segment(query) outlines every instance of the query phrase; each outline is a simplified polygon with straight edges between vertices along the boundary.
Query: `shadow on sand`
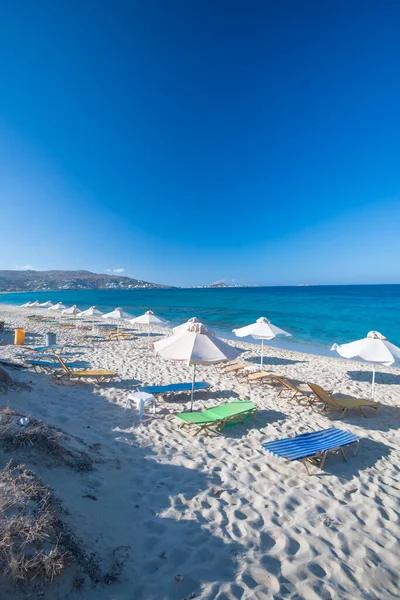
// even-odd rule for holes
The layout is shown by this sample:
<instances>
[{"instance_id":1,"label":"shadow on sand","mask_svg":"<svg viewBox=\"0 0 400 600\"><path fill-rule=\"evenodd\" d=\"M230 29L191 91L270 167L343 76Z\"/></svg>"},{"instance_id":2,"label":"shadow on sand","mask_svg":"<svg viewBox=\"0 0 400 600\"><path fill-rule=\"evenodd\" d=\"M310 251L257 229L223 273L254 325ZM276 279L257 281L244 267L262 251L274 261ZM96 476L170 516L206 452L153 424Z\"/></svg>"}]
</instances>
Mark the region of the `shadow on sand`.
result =
<instances>
[{"instance_id":1,"label":"shadow on sand","mask_svg":"<svg viewBox=\"0 0 400 600\"><path fill-rule=\"evenodd\" d=\"M376 384L395 385L400 385L400 373L398 374L380 372L376 372L376 379L375 377ZM350 379L354 381L372 383L373 371L359 371L348 371L347 373Z\"/></svg>"},{"instance_id":2,"label":"shadow on sand","mask_svg":"<svg viewBox=\"0 0 400 600\"><path fill-rule=\"evenodd\" d=\"M368 430L379 431L388 431L394 429L398 430L400 419L400 407L381 404L377 413L375 410L367 407L363 409L367 416L365 418L358 410L354 410L345 414L343 418L338 412L332 412L332 419L330 422L334 424L335 427L340 427L340 423L353 424Z\"/></svg>"},{"instance_id":3,"label":"shadow on sand","mask_svg":"<svg viewBox=\"0 0 400 600\"><path fill-rule=\"evenodd\" d=\"M218 535L213 535L214 527L211 508L217 500L214 491L222 486L219 475L199 468L190 457L183 458L187 466L169 464L158 459L149 447L144 447L136 440L135 431L129 424L133 414L125 413L121 405L109 401L101 392L100 388L87 383L79 386L79 400L74 410L64 411L65 402L69 395L78 393L52 383L48 375L29 372L37 393L31 396L26 408L34 417L46 420L48 405L52 407L52 425L61 426L66 433L84 432L89 428L92 441L98 441L98 448L106 446L119 459L109 459L97 465L95 472L79 474L79 488L90 489L98 481L96 489L96 502L88 503L86 509L82 503L76 516L69 506L71 525L77 527L74 533L83 538L87 553L95 560L98 552L101 557L102 571L112 572L118 555L123 552L123 562L109 592L114 598L125 597L126 579L131 581L130 597L140 600L160 597L177 600L187 597L200 597L203 584L230 582L235 578L237 557L243 550L241 544L235 541L218 524ZM77 486L76 473L66 474L63 481L57 480L57 492L61 499ZM89 599L96 598L95 591L97 587L100 595L102 586L86 578L83 585ZM45 386L57 387L57 393L49 394L47 405L41 393ZM46 484L54 486L51 470L42 476ZM53 407L59 402L59 414ZM102 541L104 535L109 546ZM109 495L112 487L112 504ZM83 530L78 529L83 522ZM126 380L120 383L127 386Z\"/></svg>"},{"instance_id":4,"label":"shadow on sand","mask_svg":"<svg viewBox=\"0 0 400 600\"><path fill-rule=\"evenodd\" d=\"M249 429L261 429L272 423L285 420L287 419L287 415L279 411L270 409L268 410L259 410L254 419L250 416L245 419L243 423L235 423L226 425L222 435L226 438L238 439L247 436Z\"/></svg>"},{"instance_id":5,"label":"shadow on sand","mask_svg":"<svg viewBox=\"0 0 400 600\"><path fill-rule=\"evenodd\" d=\"M323 472L318 472L319 476L334 475L341 478L350 480L359 475L364 470L374 466L380 460L390 454L390 448L381 442L376 441L366 437L360 438L358 453L355 455L355 448L349 447L345 449L347 459L345 462L340 455L328 455ZM311 466L313 474L315 471Z\"/></svg>"}]
</instances>

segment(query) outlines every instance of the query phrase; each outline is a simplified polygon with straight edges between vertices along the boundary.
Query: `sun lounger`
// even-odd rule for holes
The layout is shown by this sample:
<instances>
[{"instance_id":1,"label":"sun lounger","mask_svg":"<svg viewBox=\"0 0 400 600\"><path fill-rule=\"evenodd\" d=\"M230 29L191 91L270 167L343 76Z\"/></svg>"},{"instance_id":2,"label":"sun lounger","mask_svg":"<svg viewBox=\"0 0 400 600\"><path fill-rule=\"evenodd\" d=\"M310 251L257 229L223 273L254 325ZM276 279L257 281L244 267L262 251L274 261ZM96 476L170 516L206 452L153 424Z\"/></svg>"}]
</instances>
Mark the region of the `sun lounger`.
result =
<instances>
[{"instance_id":1,"label":"sun lounger","mask_svg":"<svg viewBox=\"0 0 400 600\"><path fill-rule=\"evenodd\" d=\"M234 360L236 361L232 361L216 365L217 369L221 372L223 372L232 368L239 367L239 366L243 367L247 365L249 363L245 363L240 361Z\"/></svg>"},{"instance_id":2,"label":"sun lounger","mask_svg":"<svg viewBox=\"0 0 400 600\"><path fill-rule=\"evenodd\" d=\"M35 352L41 353L43 352L50 351L54 351L58 349L60 349L64 347L64 345L47 345L49 346L35 347L32 350Z\"/></svg>"},{"instance_id":3,"label":"sun lounger","mask_svg":"<svg viewBox=\"0 0 400 600\"><path fill-rule=\"evenodd\" d=\"M271 372L261 371L251 372L246 373L246 372L241 373L238 377L238 381L242 383L242 382L246 382L252 385L256 384L277 385L276 378L279 376Z\"/></svg>"},{"instance_id":4,"label":"sun lounger","mask_svg":"<svg viewBox=\"0 0 400 600\"><path fill-rule=\"evenodd\" d=\"M328 452L340 451L345 461L346 457L344 450L346 446L357 443L357 451L358 447L359 438L352 433L336 428L331 428L322 430L298 435L292 438L287 438L265 443L263 444L263 448L278 458L285 459L291 461L301 461L304 465L308 474L310 474L307 466L307 460L318 465L321 470L323 468Z\"/></svg>"},{"instance_id":5,"label":"sun lounger","mask_svg":"<svg viewBox=\"0 0 400 600\"><path fill-rule=\"evenodd\" d=\"M218 406L214 408L199 412L182 412L175 416L183 422L179 428L193 436L203 433L208 436L210 430L221 432L228 423L234 423L239 422L244 423L244 417L248 415L255 417L257 410L256 404L252 402L237 401Z\"/></svg>"},{"instance_id":6,"label":"sun lounger","mask_svg":"<svg viewBox=\"0 0 400 600\"><path fill-rule=\"evenodd\" d=\"M109 370L100 369L96 370L90 369L79 371L72 371L64 361L57 355L55 356L62 368L62 372L56 375L57 379L63 383L66 380L81 380L92 379L96 381L96 383L107 383L117 376L116 372Z\"/></svg>"},{"instance_id":7,"label":"sun lounger","mask_svg":"<svg viewBox=\"0 0 400 600\"><path fill-rule=\"evenodd\" d=\"M292 381L280 377L276 377L276 381L282 386L278 394L278 398L283 392L291 392L290 400L300 401L305 399L310 407L316 398L314 392L310 389L308 385L302 384L295 385Z\"/></svg>"},{"instance_id":8,"label":"sun lounger","mask_svg":"<svg viewBox=\"0 0 400 600\"><path fill-rule=\"evenodd\" d=\"M247 365L248 367L248 363L231 363L220 369L220 373L224 374L231 373L235 374L237 372L242 371Z\"/></svg>"},{"instance_id":9,"label":"sun lounger","mask_svg":"<svg viewBox=\"0 0 400 600\"><path fill-rule=\"evenodd\" d=\"M42 353L38 354L32 353L32 354L20 352L17 352L13 355L24 360L41 360L39 361L45 360L54 361L54 354L44 354ZM74 353L70 352L68 353L63 353L59 355L62 359L67 359L73 356L79 356L85 354L82 352L78 352Z\"/></svg>"},{"instance_id":10,"label":"sun lounger","mask_svg":"<svg viewBox=\"0 0 400 600\"><path fill-rule=\"evenodd\" d=\"M135 336L129 333L124 333L122 332L112 331L107 334L107 340L112 341L127 340L131 340L135 339Z\"/></svg>"},{"instance_id":11,"label":"sun lounger","mask_svg":"<svg viewBox=\"0 0 400 600\"><path fill-rule=\"evenodd\" d=\"M88 334L80 336L83 340L96 342L105 341L109 338L104 337L106 336L97 335L93 335Z\"/></svg>"},{"instance_id":12,"label":"sun lounger","mask_svg":"<svg viewBox=\"0 0 400 600\"><path fill-rule=\"evenodd\" d=\"M373 408L377 412L380 406L377 402L367 399L356 398L352 396L338 393L330 394L319 385L312 383L308 383L308 385L318 398L324 405L323 410L325 410L329 418L331 418L331 412L335 410L339 411L341 416L344 416L348 410L360 410L363 416L367 417L363 409L367 407Z\"/></svg>"},{"instance_id":13,"label":"sun lounger","mask_svg":"<svg viewBox=\"0 0 400 600\"><path fill-rule=\"evenodd\" d=\"M31 366L37 371L52 372L56 371L60 371L60 366L59 362L52 360L53 361L33 360L27 360L26 363ZM91 365L85 361L64 363L67 368L85 369Z\"/></svg>"},{"instance_id":14,"label":"sun lounger","mask_svg":"<svg viewBox=\"0 0 400 600\"><path fill-rule=\"evenodd\" d=\"M192 382L188 383L178 383L165 385L153 386L144 386L139 389L139 391L148 393L153 395L174 394L191 391L192 387ZM195 382L194 386L194 390L196 391L209 389L211 386L209 383L200 381L201 382Z\"/></svg>"}]
</instances>

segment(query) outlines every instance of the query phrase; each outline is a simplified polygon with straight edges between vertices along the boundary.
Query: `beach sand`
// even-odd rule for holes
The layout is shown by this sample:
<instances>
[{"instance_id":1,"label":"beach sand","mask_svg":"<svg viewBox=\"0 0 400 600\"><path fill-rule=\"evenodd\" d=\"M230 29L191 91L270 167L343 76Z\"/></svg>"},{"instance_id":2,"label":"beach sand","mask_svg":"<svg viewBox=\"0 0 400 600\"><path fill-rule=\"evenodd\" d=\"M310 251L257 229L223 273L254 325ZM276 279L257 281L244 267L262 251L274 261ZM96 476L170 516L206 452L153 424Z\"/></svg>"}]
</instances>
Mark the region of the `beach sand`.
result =
<instances>
[{"instance_id":1,"label":"beach sand","mask_svg":"<svg viewBox=\"0 0 400 600\"><path fill-rule=\"evenodd\" d=\"M114 575L96 584L83 570L79 588L72 589L74 575L67 572L42 588L40 598L89 600L278 599L298 600L337 599L378 599L399 597L400 483L399 468L400 372L384 366L377 375L376 399L382 404L379 415L367 419L355 412L332 424L355 433L361 438L359 454L344 462L339 455L328 456L323 473L314 469L309 477L302 464L282 462L263 451L262 442L333 426L327 415L290 401L271 387L252 387L238 383L233 375L221 375L216 367L198 367L198 379L212 383L211 391L195 393L195 411L237 399L252 399L260 408L255 421L226 428L224 434L191 438L181 434L173 415L188 408L188 394L175 397L173 401L159 399L155 416L149 409L140 425L136 408L123 411L127 395L140 382L157 385L191 380L189 367L155 357L147 351L147 337L136 328L135 340L85 344L83 359L97 367L117 370L121 380L100 387L87 384L59 385L48 375L25 370L9 371L16 380L31 384L31 390L12 390L0 399L1 404L46 422L81 440L98 457L94 470L85 473L40 462L29 464L61 501L66 521L89 555L93 553L103 575ZM310 355L265 347L265 368L301 382L312 381L334 391L370 397L371 366L364 363ZM50 324L28 322L29 309L1 307L0 318L12 326L26 327L32 345L42 345L44 332L53 330ZM244 360L257 361L261 347L240 341L230 343L244 349ZM13 357L16 347L10 344L11 334L1 334L0 359ZM27 598L22 588L8 587L0 593L2 600ZM58 341L76 342L78 330L57 328ZM0 453L2 468L10 458Z\"/></svg>"}]
</instances>

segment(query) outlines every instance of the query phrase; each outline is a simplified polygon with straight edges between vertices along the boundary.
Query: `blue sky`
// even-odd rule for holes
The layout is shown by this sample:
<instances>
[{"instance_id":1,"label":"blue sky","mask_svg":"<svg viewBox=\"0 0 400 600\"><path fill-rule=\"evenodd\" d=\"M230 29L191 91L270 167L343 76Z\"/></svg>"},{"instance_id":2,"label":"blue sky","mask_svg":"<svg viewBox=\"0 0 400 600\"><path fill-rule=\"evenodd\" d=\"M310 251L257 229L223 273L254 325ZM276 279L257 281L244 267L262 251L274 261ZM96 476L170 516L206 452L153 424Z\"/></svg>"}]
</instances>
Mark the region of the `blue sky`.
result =
<instances>
[{"instance_id":1,"label":"blue sky","mask_svg":"<svg viewBox=\"0 0 400 600\"><path fill-rule=\"evenodd\" d=\"M331 2L288 0L280 2L227 0L194 2L172 0L124 1L21 1L16 5L1 2L0 43L0 205L1 211L0 268L82 268L100 272L116 270L146 280L179 285L204 284L217 280L264 284L331 283L400 283L398 260L400 253L400 47L398 33L400 5L397 1L376 2L347 0Z\"/></svg>"}]
</instances>

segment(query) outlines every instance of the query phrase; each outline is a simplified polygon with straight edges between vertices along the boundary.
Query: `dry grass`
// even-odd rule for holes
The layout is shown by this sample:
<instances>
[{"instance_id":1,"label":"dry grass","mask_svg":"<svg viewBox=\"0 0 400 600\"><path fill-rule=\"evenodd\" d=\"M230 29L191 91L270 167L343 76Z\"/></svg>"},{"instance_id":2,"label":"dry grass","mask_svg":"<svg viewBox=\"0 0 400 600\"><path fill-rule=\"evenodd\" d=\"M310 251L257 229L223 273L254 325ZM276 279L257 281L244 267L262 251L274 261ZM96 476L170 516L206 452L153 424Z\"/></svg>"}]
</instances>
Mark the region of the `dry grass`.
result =
<instances>
[{"instance_id":1,"label":"dry grass","mask_svg":"<svg viewBox=\"0 0 400 600\"><path fill-rule=\"evenodd\" d=\"M38 584L41 589L64 571L67 565L72 566L72 573L76 572L73 588L81 587L88 576L92 584L110 584L117 580L122 567L115 558L112 563L110 571L102 572L94 552L84 550L84 544L75 536L66 523L61 503L55 498L52 491L30 470L12 461L0 472L0 584L23 585L26 593L36 593ZM95 462L100 462L97 448L88 446L81 440L32 417L27 418L13 410L2 408L0 412L0 449L6 454L29 460L30 465L45 463L53 468L66 466L78 471L91 471Z\"/></svg>"},{"instance_id":2,"label":"dry grass","mask_svg":"<svg viewBox=\"0 0 400 600\"><path fill-rule=\"evenodd\" d=\"M4 408L0 410L0 447L9 452L15 450L28 452L33 451L38 452L48 459L57 459L73 469L81 471L89 471L93 470L93 460L87 452L74 448L70 443L70 438L63 432L51 426L44 422L31 417L27 417L10 409ZM27 419L26 424L21 424L21 419Z\"/></svg>"},{"instance_id":3,"label":"dry grass","mask_svg":"<svg viewBox=\"0 0 400 600\"><path fill-rule=\"evenodd\" d=\"M13 466L10 462L4 470L0 472L0 571L7 577L19 582L27 582L37 579L51 581L62 572L66 564L68 553L62 542L62 522L59 515L59 507L50 490L30 471L21 466Z\"/></svg>"},{"instance_id":4,"label":"dry grass","mask_svg":"<svg viewBox=\"0 0 400 600\"><path fill-rule=\"evenodd\" d=\"M84 580L83 575L87 575L93 583L110 584L117 580L121 570L121 564L115 559L111 572L102 573L94 553L86 553L82 544L73 534L63 519L63 513L60 503L36 475L22 465L13 465L11 461L0 473L0 576L19 584L25 585L34 581L49 582L62 573L68 564L75 565L77 571L74 586L82 585Z\"/></svg>"}]
</instances>

